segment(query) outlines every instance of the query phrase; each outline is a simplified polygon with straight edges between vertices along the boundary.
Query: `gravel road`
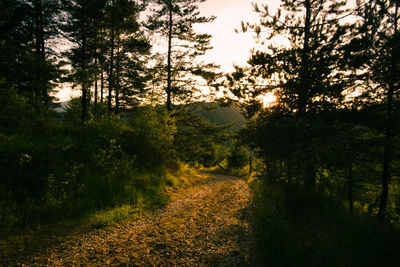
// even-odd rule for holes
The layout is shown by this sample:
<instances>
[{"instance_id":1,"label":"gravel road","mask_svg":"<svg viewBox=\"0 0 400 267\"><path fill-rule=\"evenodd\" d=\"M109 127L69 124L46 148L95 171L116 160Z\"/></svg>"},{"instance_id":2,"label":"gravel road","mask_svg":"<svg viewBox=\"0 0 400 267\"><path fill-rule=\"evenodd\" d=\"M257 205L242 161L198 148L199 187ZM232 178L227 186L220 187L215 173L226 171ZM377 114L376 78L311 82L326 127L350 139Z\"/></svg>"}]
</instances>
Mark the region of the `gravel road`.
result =
<instances>
[{"instance_id":1,"label":"gravel road","mask_svg":"<svg viewBox=\"0 0 400 267\"><path fill-rule=\"evenodd\" d=\"M116 265L121 266L249 266L251 261L250 253L252 241L252 237L248 221L250 200L250 190L245 180L236 177L219 175L210 175L208 180L174 194L173 199L165 208L149 214L138 220L132 221L125 221L114 226L82 233L50 248L25 262L17 265L34 265L69 266L73 265L92 266Z\"/></svg>"}]
</instances>

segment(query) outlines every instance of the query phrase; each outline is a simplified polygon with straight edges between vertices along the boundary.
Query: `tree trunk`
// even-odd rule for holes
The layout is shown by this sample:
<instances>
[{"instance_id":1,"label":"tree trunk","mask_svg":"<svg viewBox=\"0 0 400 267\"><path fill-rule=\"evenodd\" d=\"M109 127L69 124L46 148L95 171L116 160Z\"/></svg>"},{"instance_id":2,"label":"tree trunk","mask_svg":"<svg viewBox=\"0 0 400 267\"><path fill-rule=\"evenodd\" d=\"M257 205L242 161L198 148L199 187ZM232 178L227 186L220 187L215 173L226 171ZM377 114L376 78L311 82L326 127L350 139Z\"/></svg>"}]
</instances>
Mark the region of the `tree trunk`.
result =
<instances>
[{"instance_id":1,"label":"tree trunk","mask_svg":"<svg viewBox=\"0 0 400 267\"><path fill-rule=\"evenodd\" d=\"M310 49L309 44L310 40L311 18L312 9L310 0L305 0L304 5L306 12L305 16L304 33L304 39L303 48L301 52L301 56L300 77L300 85L298 89L298 111L303 117L307 112L307 104L309 103L310 83L310 66L309 51ZM309 152L308 149L311 145L311 141L307 134L304 134L304 150L307 151L303 156L305 161L304 170L304 179L305 185L310 187L314 187L316 183L316 174L314 165L312 159L312 152Z\"/></svg>"},{"instance_id":2,"label":"tree trunk","mask_svg":"<svg viewBox=\"0 0 400 267\"><path fill-rule=\"evenodd\" d=\"M36 30L35 49L36 55L41 58L45 57L44 56L44 50L43 45L44 41L43 32L42 11L42 5L41 0L35 0L35 8L36 18L35 16L36 24L35 22Z\"/></svg>"},{"instance_id":3,"label":"tree trunk","mask_svg":"<svg viewBox=\"0 0 400 267\"><path fill-rule=\"evenodd\" d=\"M98 75L96 70L95 81L95 85L94 100L94 105L97 106L98 100ZM95 63L96 69L97 71L97 56L95 59Z\"/></svg>"},{"instance_id":4,"label":"tree trunk","mask_svg":"<svg viewBox=\"0 0 400 267\"><path fill-rule=\"evenodd\" d=\"M87 25L86 26L87 21L86 12L86 1L82 1L82 19L81 23L82 43L82 48L81 46L82 52L81 65L82 71L86 73L87 71L86 66L87 40L87 35L86 31ZM83 125L85 121L87 116L87 86L87 79L86 74L84 78L83 78L81 86L82 86L82 97L81 101L82 111L82 117L81 120Z\"/></svg>"},{"instance_id":5,"label":"tree trunk","mask_svg":"<svg viewBox=\"0 0 400 267\"><path fill-rule=\"evenodd\" d=\"M100 59L99 57L100 65L100 103L103 103L104 99L104 44L103 42L104 38L104 34L103 30L101 30L100 43Z\"/></svg>"},{"instance_id":6,"label":"tree trunk","mask_svg":"<svg viewBox=\"0 0 400 267\"><path fill-rule=\"evenodd\" d=\"M252 157L253 156L249 155L249 175L253 174L252 173Z\"/></svg>"},{"instance_id":7,"label":"tree trunk","mask_svg":"<svg viewBox=\"0 0 400 267\"><path fill-rule=\"evenodd\" d=\"M112 92L114 85L114 80L113 75L114 75L113 71L114 65L114 56L115 36L115 23L113 14L111 14L111 33L110 44L111 48L110 55L110 60L109 79L108 106L108 110L111 111L112 109ZM116 1L113 1L113 7L115 2Z\"/></svg>"},{"instance_id":8,"label":"tree trunk","mask_svg":"<svg viewBox=\"0 0 400 267\"><path fill-rule=\"evenodd\" d=\"M299 99L298 100L298 110L300 114L305 113L307 109L307 105L309 94L309 70L310 72L309 63L309 41L310 37L311 17L311 5L310 0L305 0L304 4L306 9L305 23L304 28L304 42L302 51L301 55L300 78L300 85L298 95Z\"/></svg>"},{"instance_id":9,"label":"tree trunk","mask_svg":"<svg viewBox=\"0 0 400 267\"><path fill-rule=\"evenodd\" d=\"M42 4L41 0L35 0L35 26L36 30L35 35L36 33L35 40L35 51L38 62L41 63L45 60L45 53L44 36L43 15ZM38 81L36 86L36 90L35 94L37 99L46 104L48 100L47 89L44 83L43 73L41 69L39 69L38 78L37 76ZM38 68L41 65L39 64Z\"/></svg>"},{"instance_id":10,"label":"tree trunk","mask_svg":"<svg viewBox=\"0 0 400 267\"><path fill-rule=\"evenodd\" d=\"M103 52L101 55L100 72L100 103L103 103L104 101L104 67Z\"/></svg>"},{"instance_id":11,"label":"tree trunk","mask_svg":"<svg viewBox=\"0 0 400 267\"><path fill-rule=\"evenodd\" d=\"M312 161L309 157L306 156L305 177L305 185L309 187L314 187L316 184L316 174L313 162ZM307 155L310 155L310 153L307 153Z\"/></svg>"},{"instance_id":12,"label":"tree trunk","mask_svg":"<svg viewBox=\"0 0 400 267\"><path fill-rule=\"evenodd\" d=\"M120 103L119 99L120 87L120 56L119 52L120 46L119 41L117 42L116 61L116 73L115 94L115 114L117 114L119 113Z\"/></svg>"},{"instance_id":13,"label":"tree trunk","mask_svg":"<svg viewBox=\"0 0 400 267\"><path fill-rule=\"evenodd\" d=\"M396 69L396 65L394 57L395 50L392 47L391 56L391 60L392 64L391 68L391 72L388 91L387 94L387 106L386 125L385 134L384 153L383 158L382 181L382 190L379 208L378 215L379 218L384 219L386 216L386 208L388 200L389 193L390 171L391 164L392 158L392 154L393 122L393 99L395 88L395 80L398 74ZM398 4L398 0L396 3L394 21L394 32L393 36L396 37L397 36Z\"/></svg>"},{"instance_id":14,"label":"tree trunk","mask_svg":"<svg viewBox=\"0 0 400 267\"><path fill-rule=\"evenodd\" d=\"M172 78L172 68L171 64L172 50L172 33L173 27L172 22L173 24L172 11L172 2L173 1L169 0L169 21L168 42L168 46L167 73L167 91L166 89L167 97L167 101L166 106L168 111L172 110L171 96Z\"/></svg>"},{"instance_id":15,"label":"tree trunk","mask_svg":"<svg viewBox=\"0 0 400 267\"><path fill-rule=\"evenodd\" d=\"M386 128L385 135L384 154L383 158L382 181L382 190L379 208L378 216L383 219L386 215L386 208L388 199L389 191L390 169L391 162L392 158L392 151L391 147L392 139L392 121L393 99L393 86L390 86L387 99L387 107Z\"/></svg>"}]
</instances>

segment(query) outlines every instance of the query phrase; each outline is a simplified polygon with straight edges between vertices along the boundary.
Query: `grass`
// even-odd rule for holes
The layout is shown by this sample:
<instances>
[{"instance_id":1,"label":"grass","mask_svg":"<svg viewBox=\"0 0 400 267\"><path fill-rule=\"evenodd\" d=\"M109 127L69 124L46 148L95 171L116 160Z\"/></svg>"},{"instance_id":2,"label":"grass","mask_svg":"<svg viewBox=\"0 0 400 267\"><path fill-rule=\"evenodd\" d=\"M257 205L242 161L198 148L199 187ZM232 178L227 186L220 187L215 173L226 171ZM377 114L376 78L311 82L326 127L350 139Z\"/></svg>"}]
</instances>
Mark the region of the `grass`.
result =
<instances>
[{"instance_id":1,"label":"grass","mask_svg":"<svg viewBox=\"0 0 400 267\"><path fill-rule=\"evenodd\" d=\"M226 175L230 175L248 178L250 175L249 169L249 165L244 166L246 167L238 168L229 168L226 160L225 158L222 162L215 166L205 167L200 168L201 171L207 173L217 174ZM254 174L259 172L260 167L258 165L256 170L253 169L251 176L255 175Z\"/></svg>"},{"instance_id":2,"label":"grass","mask_svg":"<svg viewBox=\"0 0 400 267\"><path fill-rule=\"evenodd\" d=\"M389 224L385 224L373 217L368 216L360 211L351 214L341 205L327 198L302 188L279 184L271 184L256 179L251 184L254 195L254 209L253 224L256 241L255 255L260 265L275 266L395 266L398 262L398 247L400 243L400 233Z\"/></svg>"},{"instance_id":3,"label":"grass","mask_svg":"<svg viewBox=\"0 0 400 267\"><path fill-rule=\"evenodd\" d=\"M119 199L119 203L115 203L109 207L96 209L90 207L86 212L69 216L61 217L57 220L48 220L44 218L33 226L19 227L11 227L7 229L3 229L0 239L0 259L2 256L9 257L16 253L19 257L17 250L21 248L25 250L33 252L35 247L47 247L63 240L67 237L74 234L111 226L124 220L134 220L139 218L145 213L165 206L168 202L172 194L180 188L187 187L199 180L204 178L200 176L192 169L186 165L182 164L177 172L173 172L158 173L163 177L153 177L157 174L145 173L138 174L134 179L136 187L128 188ZM87 201L94 201L93 198ZM57 213L63 212L60 209ZM157 178L158 182L153 182ZM130 195L125 194L130 191Z\"/></svg>"}]
</instances>

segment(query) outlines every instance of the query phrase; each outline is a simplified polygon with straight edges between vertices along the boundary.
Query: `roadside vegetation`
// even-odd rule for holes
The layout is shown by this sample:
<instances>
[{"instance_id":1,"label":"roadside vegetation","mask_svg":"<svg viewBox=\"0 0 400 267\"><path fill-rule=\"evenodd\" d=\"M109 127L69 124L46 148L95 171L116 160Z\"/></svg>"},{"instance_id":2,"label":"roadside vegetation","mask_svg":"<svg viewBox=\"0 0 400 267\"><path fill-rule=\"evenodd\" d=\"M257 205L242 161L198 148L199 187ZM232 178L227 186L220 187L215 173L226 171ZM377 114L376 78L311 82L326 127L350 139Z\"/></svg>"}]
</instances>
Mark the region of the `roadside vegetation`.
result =
<instances>
[{"instance_id":1,"label":"roadside vegetation","mask_svg":"<svg viewBox=\"0 0 400 267\"><path fill-rule=\"evenodd\" d=\"M308 189L292 185L279 183L264 178L251 183L253 195L253 227L256 240L255 247L255 254L258 264L276 266L393 266L398 263L397 250L400 239L400 232L392 224L384 224L377 218L367 214L362 210L358 208L352 213L342 205L331 198Z\"/></svg>"},{"instance_id":2,"label":"roadside vegetation","mask_svg":"<svg viewBox=\"0 0 400 267\"><path fill-rule=\"evenodd\" d=\"M253 4L254 10L260 17L259 23L244 23L238 31L252 33L258 45L252 52L246 64L242 66L235 66L235 71L227 75L226 85L249 120L240 136L241 142L251 148L264 164L264 170L252 183L254 202L254 229L257 240L257 253L261 264L275 266L392 266L397 264L396 249L399 243L400 209L399 173L400 169L399 138L400 68L399 45L400 1L357 1L353 6L347 1L320 0L316 1L302 1L282 0L278 10L272 11L267 4ZM272 103L262 103L262 99L273 92L277 100Z\"/></svg>"},{"instance_id":3,"label":"roadside vegetation","mask_svg":"<svg viewBox=\"0 0 400 267\"><path fill-rule=\"evenodd\" d=\"M148 107L140 108L124 120L114 114L108 114L103 106L97 106L96 111L90 111L91 117L83 126L80 121L79 105L72 101L64 114L49 114L45 119L29 119L29 126L20 120L14 129L22 129L8 135L1 135L1 158L0 162L2 171L1 194L2 209L1 215L2 236L26 228L33 229L40 228L42 224L55 223L65 220L85 217L96 212L129 205L134 209L142 210L166 203L165 188L180 184L179 175L180 168L174 156L167 159L164 155L172 152L172 137L176 130L165 109Z\"/></svg>"},{"instance_id":4,"label":"roadside vegetation","mask_svg":"<svg viewBox=\"0 0 400 267\"><path fill-rule=\"evenodd\" d=\"M199 92L195 82L200 80L206 84L212 83L218 75L217 65L201 62L195 59L210 49L208 43L212 35L195 33L193 24L213 22L214 17L203 17L197 12L199 1L145 1L141 3L129 0L71 1L58 0L38 1L13 0L0 3L0 207L0 239L4 242L46 229L74 228L83 225L101 227L130 216L159 207L168 202L168 191L191 183L194 173L191 168L197 164L213 164L213 149L221 140L225 140L224 126L218 126L195 115L181 103L192 103ZM80 92L80 96L65 103L61 108L55 96L55 91L65 86ZM156 40L169 47L165 55L152 50L152 43ZM145 20L139 22L139 17L145 9L149 11ZM186 46L177 48L174 44L185 41Z\"/></svg>"},{"instance_id":5,"label":"roadside vegetation","mask_svg":"<svg viewBox=\"0 0 400 267\"><path fill-rule=\"evenodd\" d=\"M199 178L194 170L231 174L247 178L252 185L254 206L253 224L260 264L283 265L392 265L399 242L400 210L400 31L400 0L357 0L355 6L349 6L348 1L324 0L282 0L279 10L271 12L267 5L252 4L260 19L258 23L243 23L237 32L252 32L257 43L245 65L234 67L234 72L224 74L216 64L202 60L211 47L211 34L195 32L195 25L214 22L215 17L200 16L199 5L207 0L155 0L143 1L121 0L11 0L0 2L0 208L0 248L27 241L40 242L37 236L46 236L83 227L105 227L119 221L165 205L171 192ZM78 90L80 94L61 110L54 93L63 86ZM211 93L204 96L206 87Z\"/></svg>"}]
</instances>

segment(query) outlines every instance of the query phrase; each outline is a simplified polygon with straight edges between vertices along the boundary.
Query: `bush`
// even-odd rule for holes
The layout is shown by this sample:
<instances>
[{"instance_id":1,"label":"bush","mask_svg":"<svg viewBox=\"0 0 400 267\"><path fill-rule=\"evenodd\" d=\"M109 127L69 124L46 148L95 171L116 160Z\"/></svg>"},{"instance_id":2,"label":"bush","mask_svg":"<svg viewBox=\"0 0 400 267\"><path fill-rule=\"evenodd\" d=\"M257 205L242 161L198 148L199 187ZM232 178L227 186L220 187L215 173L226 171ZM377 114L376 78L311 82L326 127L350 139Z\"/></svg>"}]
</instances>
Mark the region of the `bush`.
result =
<instances>
[{"instance_id":1,"label":"bush","mask_svg":"<svg viewBox=\"0 0 400 267\"><path fill-rule=\"evenodd\" d=\"M53 222L62 219L79 217L92 212L126 204L134 204L144 200L149 206L157 202L163 202L167 174L166 165L173 158L172 145L175 128L173 121L164 110L149 107L138 109L124 119L107 111L105 106L99 105L94 109L89 110L89 120L83 125L79 117L80 106L78 100L73 100L64 115L64 119L57 121L47 117L46 131L27 131L22 134L0 134L0 167L2 171L0 179L0 204L6 208L0 211L0 227L11 229L17 226L34 226L38 224Z\"/></svg>"},{"instance_id":2,"label":"bush","mask_svg":"<svg viewBox=\"0 0 400 267\"><path fill-rule=\"evenodd\" d=\"M150 169L164 166L171 161L175 161L176 157L173 148L174 135L176 131L175 123L164 108L159 109L152 107L144 107L139 108L127 117L128 123L124 128L121 138L121 142L123 150L134 158L137 165L142 168Z\"/></svg>"},{"instance_id":3,"label":"bush","mask_svg":"<svg viewBox=\"0 0 400 267\"><path fill-rule=\"evenodd\" d=\"M250 155L247 149L242 145L237 142L234 142L231 147L229 153L227 160L228 162L228 167L234 169L239 169L245 167L249 162L249 157Z\"/></svg>"},{"instance_id":4,"label":"bush","mask_svg":"<svg viewBox=\"0 0 400 267\"><path fill-rule=\"evenodd\" d=\"M226 130L226 126L220 126L210 122L205 119L186 110L182 109L183 110L178 110L173 114L177 128L177 133L174 139L174 145L177 155L180 160L188 163L194 166L210 166L215 164L222 160L218 154L221 145L225 144L227 137L225 130Z\"/></svg>"},{"instance_id":5,"label":"bush","mask_svg":"<svg viewBox=\"0 0 400 267\"><path fill-rule=\"evenodd\" d=\"M19 96L15 88L9 88L5 87L5 83L4 79L0 79L0 133L9 134L17 132L22 127L27 123L26 119L28 115L27 102L23 97Z\"/></svg>"},{"instance_id":6,"label":"bush","mask_svg":"<svg viewBox=\"0 0 400 267\"><path fill-rule=\"evenodd\" d=\"M396 250L400 241L400 232L388 224L384 224L373 217L368 216L360 211L351 214L338 202L305 188L301 188L291 185L268 182L257 178L251 185L253 193L253 229L256 239L256 257L259 265L285 266L394 266L398 262Z\"/></svg>"}]
</instances>

